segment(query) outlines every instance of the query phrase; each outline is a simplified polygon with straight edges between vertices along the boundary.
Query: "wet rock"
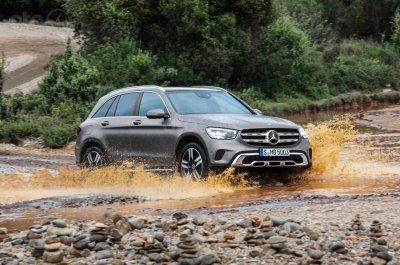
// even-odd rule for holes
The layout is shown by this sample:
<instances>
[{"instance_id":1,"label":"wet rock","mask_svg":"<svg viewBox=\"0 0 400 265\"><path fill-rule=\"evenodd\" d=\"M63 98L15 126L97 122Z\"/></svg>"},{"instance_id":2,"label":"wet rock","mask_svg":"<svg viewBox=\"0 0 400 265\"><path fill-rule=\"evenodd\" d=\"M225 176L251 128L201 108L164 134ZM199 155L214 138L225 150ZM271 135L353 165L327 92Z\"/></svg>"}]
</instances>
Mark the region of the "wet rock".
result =
<instances>
[{"instance_id":1,"label":"wet rock","mask_svg":"<svg viewBox=\"0 0 400 265\"><path fill-rule=\"evenodd\" d=\"M23 245L24 244L24 240L20 238L16 238L18 239L13 239L11 242L11 244L15 246L16 245Z\"/></svg>"},{"instance_id":2,"label":"wet rock","mask_svg":"<svg viewBox=\"0 0 400 265\"><path fill-rule=\"evenodd\" d=\"M308 227L303 227L303 230L306 235L312 240L317 241L319 237L319 233L315 231Z\"/></svg>"},{"instance_id":3,"label":"wet rock","mask_svg":"<svg viewBox=\"0 0 400 265\"><path fill-rule=\"evenodd\" d=\"M47 233L50 237L52 235L61 236L73 236L74 230L73 230L69 228L65 228L51 227L47 230Z\"/></svg>"},{"instance_id":4,"label":"wet rock","mask_svg":"<svg viewBox=\"0 0 400 265\"><path fill-rule=\"evenodd\" d=\"M271 248L278 249L284 249L286 248L287 238L280 236L272 236L274 237L270 237L267 241L268 244L270 244Z\"/></svg>"},{"instance_id":5,"label":"wet rock","mask_svg":"<svg viewBox=\"0 0 400 265\"><path fill-rule=\"evenodd\" d=\"M45 243L43 239L33 239L29 241L29 246L34 249L40 250L44 250L45 248Z\"/></svg>"},{"instance_id":6,"label":"wet rock","mask_svg":"<svg viewBox=\"0 0 400 265\"><path fill-rule=\"evenodd\" d=\"M281 229L284 229L282 230L289 232L287 233L292 233L299 232L303 231L303 229L299 224L292 222L286 222L286 223L282 225Z\"/></svg>"},{"instance_id":7,"label":"wet rock","mask_svg":"<svg viewBox=\"0 0 400 265\"><path fill-rule=\"evenodd\" d=\"M374 220L370 227L369 232L370 237L377 238L382 237L384 235L381 224L378 220Z\"/></svg>"},{"instance_id":8,"label":"wet rock","mask_svg":"<svg viewBox=\"0 0 400 265\"><path fill-rule=\"evenodd\" d=\"M212 222L211 221L211 219L207 216L205 216L201 215L203 216L198 216L193 219L193 224L198 225L196 226L201 226L205 224L206 223Z\"/></svg>"},{"instance_id":9,"label":"wet rock","mask_svg":"<svg viewBox=\"0 0 400 265\"><path fill-rule=\"evenodd\" d=\"M56 250L58 251L45 251L43 255L43 260L48 263L61 263L63 261L64 257L64 255L62 251L60 250Z\"/></svg>"},{"instance_id":10,"label":"wet rock","mask_svg":"<svg viewBox=\"0 0 400 265\"><path fill-rule=\"evenodd\" d=\"M90 241L88 239L84 238L85 239L82 239L78 241L74 242L73 247L78 250L82 250L88 248L89 246Z\"/></svg>"},{"instance_id":11,"label":"wet rock","mask_svg":"<svg viewBox=\"0 0 400 265\"><path fill-rule=\"evenodd\" d=\"M158 263L164 262L168 262L170 259L166 254L162 253L161 254L157 253L150 253L148 256L150 260Z\"/></svg>"},{"instance_id":12,"label":"wet rock","mask_svg":"<svg viewBox=\"0 0 400 265\"><path fill-rule=\"evenodd\" d=\"M216 254L210 253L202 256L201 256L199 264L202 265L211 265L217 263L221 263L221 260Z\"/></svg>"},{"instance_id":13,"label":"wet rock","mask_svg":"<svg viewBox=\"0 0 400 265\"><path fill-rule=\"evenodd\" d=\"M272 216L268 216L264 218L264 221L272 221L274 227L275 226L280 226L287 222L287 219L281 218L282 217Z\"/></svg>"},{"instance_id":14,"label":"wet rock","mask_svg":"<svg viewBox=\"0 0 400 265\"><path fill-rule=\"evenodd\" d=\"M378 245L387 245L387 241L383 238L378 238L376 242Z\"/></svg>"},{"instance_id":15,"label":"wet rock","mask_svg":"<svg viewBox=\"0 0 400 265\"><path fill-rule=\"evenodd\" d=\"M95 255L95 259L98 260L113 258L116 256L114 252L110 250L104 250L97 252Z\"/></svg>"},{"instance_id":16,"label":"wet rock","mask_svg":"<svg viewBox=\"0 0 400 265\"><path fill-rule=\"evenodd\" d=\"M60 243L53 243L51 244L45 244L45 250L48 251L54 251L58 250L62 248L62 244Z\"/></svg>"},{"instance_id":17,"label":"wet rock","mask_svg":"<svg viewBox=\"0 0 400 265\"><path fill-rule=\"evenodd\" d=\"M123 235L119 230L115 229L111 229L110 232L110 236L112 241L120 241L122 239Z\"/></svg>"},{"instance_id":18,"label":"wet rock","mask_svg":"<svg viewBox=\"0 0 400 265\"><path fill-rule=\"evenodd\" d=\"M360 214L356 214L352 222L351 227L350 229L354 231L356 231L365 230L365 226L364 228L362 221L361 216Z\"/></svg>"},{"instance_id":19,"label":"wet rock","mask_svg":"<svg viewBox=\"0 0 400 265\"><path fill-rule=\"evenodd\" d=\"M90 234L90 238L89 236L90 241L95 242L103 242L107 240L108 238L108 226L102 223L96 223L95 225L89 228Z\"/></svg>"},{"instance_id":20,"label":"wet rock","mask_svg":"<svg viewBox=\"0 0 400 265\"><path fill-rule=\"evenodd\" d=\"M125 218L122 218L115 221L115 228L123 235L124 235L130 232L132 229L131 225L128 222Z\"/></svg>"},{"instance_id":21,"label":"wet rock","mask_svg":"<svg viewBox=\"0 0 400 265\"><path fill-rule=\"evenodd\" d=\"M184 213L180 212L177 212L173 214L172 217L178 220L184 219L188 217L188 215Z\"/></svg>"},{"instance_id":22,"label":"wet rock","mask_svg":"<svg viewBox=\"0 0 400 265\"><path fill-rule=\"evenodd\" d=\"M158 240L159 242L163 242L165 238L165 234L160 232L154 234L154 239Z\"/></svg>"},{"instance_id":23,"label":"wet rock","mask_svg":"<svg viewBox=\"0 0 400 265\"><path fill-rule=\"evenodd\" d=\"M387 263L386 260L382 259L378 257L373 257L371 260L371 264L374 265L385 265Z\"/></svg>"},{"instance_id":24,"label":"wet rock","mask_svg":"<svg viewBox=\"0 0 400 265\"><path fill-rule=\"evenodd\" d=\"M198 252L198 244L191 235L184 233L183 232L180 236L180 242L178 243L178 247L180 251L180 256L179 260L178 260L180 264L185 264L185 262L192 263L196 263L196 265L199 261L197 258L199 257Z\"/></svg>"},{"instance_id":25,"label":"wet rock","mask_svg":"<svg viewBox=\"0 0 400 265\"><path fill-rule=\"evenodd\" d=\"M145 220L141 219L129 219L128 222L131 226L132 229L137 229L139 230L143 228L145 223Z\"/></svg>"},{"instance_id":26,"label":"wet rock","mask_svg":"<svg viewBox=\"0 0 400 265\"><path fill-rule=\"evenodd\" d=\"M324 255L325 254L321 251L316 249L308 249L307 252L308 256L314 260L318 260L322 259L322 258Z\"/></svg>"},{"instance_id":27,"label":"wet rock","mask_svg":"<svg viewBox=\"0 0 400 265\"><path fill-rule=\"evenodd\" d=\"M52 221L53 226L57 227L58 228L64 228L66 227L66 223L65 220L57 219L59 220L56 220Z\"/></svg>"},{"instance_id":28,"label":"wet rock","mask_svg":"<svg viewBox=\"0 0 400 265\"><path fill-rule=\"evenodd\" d=\"M327 248L330 252L334 252L343 253L345 249L345 244L343 242L337 241L333 241L329 243Z\"/></svg>"},{"instance_id":29,"label":"wet rock","mask_svg":"<svg viewBox=\"0 0 400 265\"><path fill-rule=\"evenodd\" d=\"M253 226L253 221L251 219L245 218L240 220L239 220L235 222L236 225L243 228L248 228Z\"/></svg>"},{"instance_id":30,"label":"wet rock","mask_svg":"<svg viewBox=\"0 0 400 265\"><path fill-rule=\"evenodd\" d=\"M110 250L110 248L111 248L109 244L105 242L98 242L93 249L93 251L99 252L100 251L106 250Z\"/></svg>"},{"instance_id":31,"label":"wet rock","mask_svg":"<svg viewBox=\"0 0 400 265\"><path fill-rule=\"evenodd\" d=\"M249 257L254 258L260 256L260 254L261 254L259 250L255 249L251 250L249 253Z\"/></svg>"}]
</instances>

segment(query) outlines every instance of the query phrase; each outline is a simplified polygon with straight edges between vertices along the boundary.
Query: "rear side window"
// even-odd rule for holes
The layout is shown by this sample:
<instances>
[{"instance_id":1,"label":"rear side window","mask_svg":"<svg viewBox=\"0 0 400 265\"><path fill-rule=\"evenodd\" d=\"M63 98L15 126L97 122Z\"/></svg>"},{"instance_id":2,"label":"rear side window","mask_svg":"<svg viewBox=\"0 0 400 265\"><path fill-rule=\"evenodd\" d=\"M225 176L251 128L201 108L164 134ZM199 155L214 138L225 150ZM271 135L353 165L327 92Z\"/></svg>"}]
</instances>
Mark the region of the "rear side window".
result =
<instances>
[{"instance_id":1,"label":"rear side window","mask_svg":"<svg viewBox=\"0 0 400 265\"><path fill-rule=\"evenodd\" d=\"M134 111L138 97L138 93L129 93L131 94L127 94L121 95L116 109L115 116L133 116Z\"/></svg>"},{"instance_id":2,"label":"rear side window","mask_svg":"<svg viewBox=\"0 0 400 265\"><path fill-rule=\"evenodd\" d=\"M148 111L156 109L161 109L165 110L165 106L159 95L158 95L154 93L144 93L141 102L139 112L139 116L147 116L145 115L149 112Z\"/></svg>"},{"instance_id":3,"label":"rear side window","mask_svg":"<svg viewBox=\"0 0 400 265\"><path fill-rule=\"evenodd\" d=\"M108 111L106 117L113 117L115 114L119 100L120 97L119 96L117 97L116 98L111 106Z\"/></svg>"},{"instance_id":4,"label":"rear side window","mask_svg":"<svg viewBox=\"0 0 400 265\"><path fill-rule=\"evenodd\" d=\"M113 99L110 99L100 107L98 111L94 114L93 118L96 118L105 117L108 111L115 100L115 98L111 98Z\"/></svg>"}]
</instances>

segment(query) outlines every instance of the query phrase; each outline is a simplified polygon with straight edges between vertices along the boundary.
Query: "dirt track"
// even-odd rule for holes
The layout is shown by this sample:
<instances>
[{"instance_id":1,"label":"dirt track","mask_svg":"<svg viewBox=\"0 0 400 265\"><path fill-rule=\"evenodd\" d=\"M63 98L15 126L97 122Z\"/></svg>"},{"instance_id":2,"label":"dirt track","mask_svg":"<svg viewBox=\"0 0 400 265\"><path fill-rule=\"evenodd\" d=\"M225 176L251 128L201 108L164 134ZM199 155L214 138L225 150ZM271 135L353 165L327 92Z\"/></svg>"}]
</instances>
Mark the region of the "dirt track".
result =
<instances>
[{"instance_id":1,"label":"dirt track","mask_svg":"<svg viewBox=\"0 0 400 265\"><path fill-rule=\"evenodd\" d=\"M52 55L62 54L65 48L65 44L68 37L73 37L73 30L69 28L63 28L25 24L5 23L0 23L0 52L4 52L6 65L5 74L4 91L7 93L13 93L20 91L27 93L35 89L45 73L45 69Z\"/></svg>"}]
</instances>

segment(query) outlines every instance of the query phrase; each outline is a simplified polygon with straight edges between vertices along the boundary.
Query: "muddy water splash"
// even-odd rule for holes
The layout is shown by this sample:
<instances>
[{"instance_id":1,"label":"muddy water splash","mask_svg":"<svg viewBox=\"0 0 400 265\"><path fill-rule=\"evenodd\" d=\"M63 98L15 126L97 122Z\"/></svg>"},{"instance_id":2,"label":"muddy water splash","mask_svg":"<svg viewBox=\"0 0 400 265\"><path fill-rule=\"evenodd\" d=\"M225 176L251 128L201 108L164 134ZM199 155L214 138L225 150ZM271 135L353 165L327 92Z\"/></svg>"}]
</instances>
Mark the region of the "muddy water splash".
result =
<instances>
[{"instance_id":1,"label":"muddy water splash","mask_svg":"<svg viewBox=\"0 0 400 265\"><path fill-rule=\"evenodd\" d=\"M113 166L93 170L75 169L65 167L59 169L58 174L53 174L46 170L40 170L28 177L14 172L11 176L0 176L0 186L6 188L0 195L0 201L9 201L35 199L47 197L86 194L133 195L153 200L162 199L173 199L192 198L213 195L224 192L232 192L236 189L247 188L251 183L245 179L244 174L235 174L233 169L228 170L218 175L211 175L206 181L200 182L196 182L188 178L181 178L177 174L167 177L144 171L143 168L138 168L133 172L129 171L125 166Z\"/></svg>"}]
</instances>

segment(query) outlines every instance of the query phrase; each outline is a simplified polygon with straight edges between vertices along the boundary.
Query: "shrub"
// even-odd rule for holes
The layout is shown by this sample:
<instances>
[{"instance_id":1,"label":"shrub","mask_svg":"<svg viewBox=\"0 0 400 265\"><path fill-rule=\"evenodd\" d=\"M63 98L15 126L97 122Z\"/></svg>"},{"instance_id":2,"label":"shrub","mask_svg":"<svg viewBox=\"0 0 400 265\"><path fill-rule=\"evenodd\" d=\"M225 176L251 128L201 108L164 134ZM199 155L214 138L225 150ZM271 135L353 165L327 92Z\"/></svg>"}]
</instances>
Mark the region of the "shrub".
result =
<instances>
[{"instance_id":1,"label":"shrub","mask_svg":"<svg viewBox=\"0 0 400 265\"><path fill-rule=\"evenodd\" d=\"M26 99L22 93L17 93L13 95L8 95L0 93L0 120L6 120L4 121L14 120L17 116L23 109L25 104Z\"/></svg>"},{"instance_id":2,"label":"shrub","mask_svg":"<svg viewBox=\"0 0 400 265\"><path fill-rule=\"evenodd\" d=\"M35 121L31 120L16 120L18 121L7 122L3 122L2 126L0 128L0 139L2 142L6 142L15 144L19 144L24 138L29 137L39 137L40 135L40 129L38 125Z\"/></svg>"},{"instance_id":3,"label":"shrub","mask_svg":"<svg viewBox=\"0 0 400 265\"><path fill-rule=\"evenodd\" d=\"M267 27L264 33L261 48L264 57L263 74L263 81L260 86L265 94L275 97L282 95L297 96L303 94L317 99L322 91L325 95L325 88L322 84L323 80L322 67L319 60L319 53L312 53L309 40L306 34L297 27L289 17L279 17L271 26Z\"/></svg>"},{"instance_id":4,"label":"shrub","mask_svg":"<svg viewBox=\"0 0 400 265\"><path fill-rule=\"evenodd\" d=\"M361 41L349 41L331 46L324 51L323 58L326 63L327 81L328 84L334 94L348 92L355 90L366 91L373 91L389 84L394 87L398 86L398 81L400 77L400 71L397 66L400 61L399 55L390 45Z\"/></svg>"},{"instance_id":5,"label":"shrub","mask_svg":"<svg viewBox=\"0 0 400 265\"><path fill-rule=\"evenodd\" d=\"M91 102L95 100L99 89L97 84L99 75L96 69L79 53L74 53L71 46L71 42L69 39L65 53L61 58L53 60L49 68L48 72L43 81L40 85L38 93L34 96L32 105L37 105L38 112L49 114L52 107L57 106L65 102L72 102L75 104L80 104L85 105L86 102Z\"/></svg>"},{"instance_id":6,"label":"shrub","mask_svg":"<svg viewBox=\"0 0 400 265\"><path fill-rule=\"evenodd\" d=\"M109 43L100 45L87 51L87 56L89 63L97 69L99 73L99 83L103 85L109 85L118 88L128 85L136 85L153 83L154 84L169 84L173 80L177 73L176 69L159 66L156 57L149 52L143 51L139 49L134 41L127 39L123 39L113 43Z\"/></svg>"},{"instance_id":7,"label":"shrub","mask_svg":"<svg viewBox=\"0 0 400 265\"><path fill-rule=\"evenodd\" d=\"M47 123L45 127L41 129L40 137L41 137L45 146L52 148L60 148L64 146L69 142L75 138L75 134L77 126L66 122L53 122Z\"/></svg>"}]
</instances>

